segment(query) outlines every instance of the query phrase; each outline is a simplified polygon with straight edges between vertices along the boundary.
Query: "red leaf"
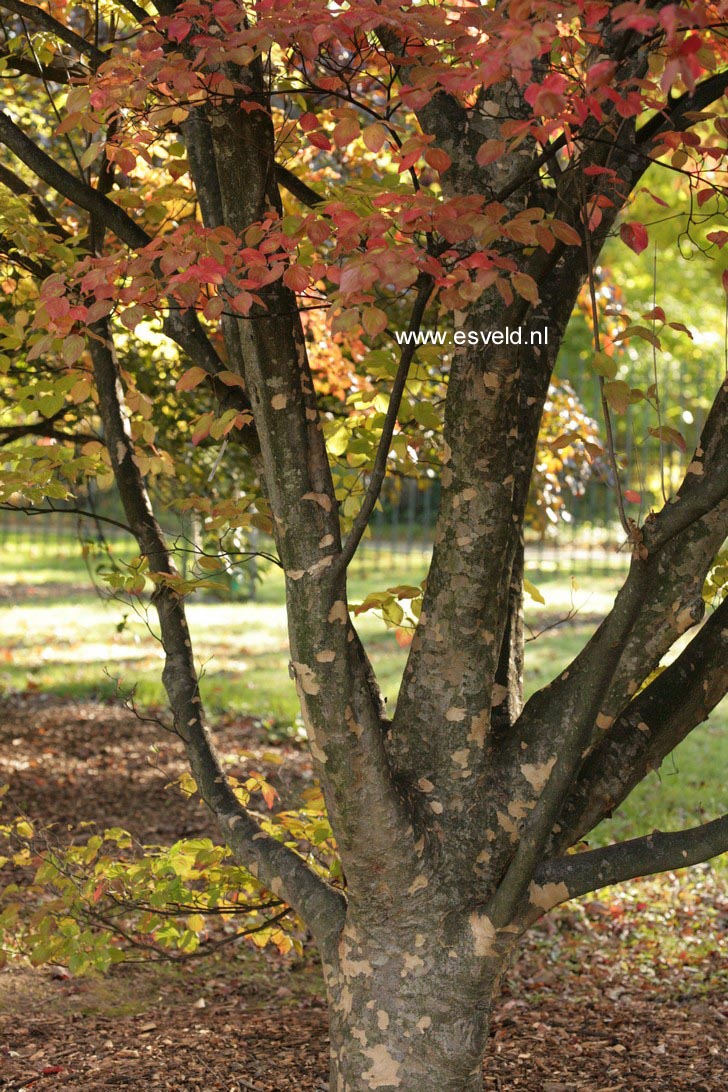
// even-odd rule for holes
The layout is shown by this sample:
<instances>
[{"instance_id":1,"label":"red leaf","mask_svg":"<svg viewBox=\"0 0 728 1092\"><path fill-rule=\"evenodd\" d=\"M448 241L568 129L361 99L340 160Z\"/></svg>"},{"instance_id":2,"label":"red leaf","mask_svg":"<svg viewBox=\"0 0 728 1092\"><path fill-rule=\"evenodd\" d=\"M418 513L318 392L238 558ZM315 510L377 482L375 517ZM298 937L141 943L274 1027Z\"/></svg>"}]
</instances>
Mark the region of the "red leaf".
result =
<instances>
[{"instance_id":1,"label":"red leaf","mask_svg":"<svg viewBox=\"0 0 728 1092\"><path fill-rule=\"evenodd\" d=\"M375 122L365 127L362 134L363 141L368 150L374 153L379 152L388 137L388 131L382 123Z\"/></svg>"},{"instance_id":2,"label":"red leaf","mask_svg":"<svg viewBox=\"0 0 728 1092\"><path fill-rule=\"evenodd\" d=\"M308 133L310 143L321 150L331 150L332 145L326 134L320 131Z\"/></svg>"},{"instance_id":3,"label":"red leaf","mask_svg":"<svg viewBox=\"0 0 728 1092\"><path fill-rule=\"evenodd\" d=\"M291 289L295 292L302 292L309 286L309 273L304 267L294 264L284 271L283 280L287 287Z\"/></svg>"},{"instance_id":4,"label":"red leaf","mask_svg":"<svg viewBox=\"0 0 728 1092\"><path fill-rule=\"evenodd\" d=\"M190 391L197 387L206 377L207 373L200 367L194 366L183 373L176 385L176 391L181 392Z\"/></svg>"},{"instance_id":5,"label":"red leaf","mask_svg":"<svg viewBox=\"0 0 728 1092\"><path fill-rule=\"evenodd\" d=\"M310 132L318 127L319 122L316 116L310 112L306 112L299 117L299 124L304 132Z\"/></svg>"},{"instance_id":6,"label":"red leaf","mask_svg":"<svg viewBox=\"0 0 728 1092\"><path fill-rule=\"evenodd\" d=\"M663 207L669 207L668 203L648 189L644 187L641 187L639 192L643 192L647 194L654 202Z\"/></svg>"},{"instance_id":7,"label":"red leaf","mask_svg":"<svg viewBox=\"0 0 728 1092\"><path fill-rule=\"evenodd\" d=\"M722 230L721 230L708 233L706 237L708 241L716 245L721 250L728 241L728 231Z\"/></svg>"},{"instance_id":8,"label":"red leaf","mask_svg":"<svg viewBox=\"0 0 728 1092\"><path fill-rule=\"evenodd\" d=\"M641 503L641 494L633 490L625 490L623 495L625 500L631 503L637 504Z\"/></svg>"},{"instance_id":9,"label":"red leaf","mask_svg":"<svg viewBox=\"0 0 728 1092\"><path fill-rule=\"evenodd\" d=\"M620 235L624 243L638 255L645 250L649 243L649 238L646 228L641 223L635 222L626 222L620 228Z\"/></svg>"},{"instance_id":10,"label":"red leaf","mask_svg":"<svg viewBox=\"0 0 728 1092\"><path fill-rule=\"evenodd\" d=\"M425 153L425 160L429 166L440 173L444 172L451 166L452 160L450 156L443 150L436 148L430 148Z\"/></svg>"},{"instance_id":11,"label":"red leaf","mask_svg":"<svg viewBox=\"0 0 728 1092\"><path fill-rule=\"evenodd\" d=\"M665 322L666 316L664 311L661 307L657 306L646 313L642 314L642 318L646 320L655 320Z\"/></svg>"},{"instance_id":12,"label":"red leaf","mask_svg":"<svg viewBox=\"0 0 728 1092\"><path fill-rule=\"evenodd\" d=\"M485 166L496 161L504 155L507 146L505 141L496 139L489 139L482 144L476 154L476 162L481 166Z\"/></svg>"}]
</instances>

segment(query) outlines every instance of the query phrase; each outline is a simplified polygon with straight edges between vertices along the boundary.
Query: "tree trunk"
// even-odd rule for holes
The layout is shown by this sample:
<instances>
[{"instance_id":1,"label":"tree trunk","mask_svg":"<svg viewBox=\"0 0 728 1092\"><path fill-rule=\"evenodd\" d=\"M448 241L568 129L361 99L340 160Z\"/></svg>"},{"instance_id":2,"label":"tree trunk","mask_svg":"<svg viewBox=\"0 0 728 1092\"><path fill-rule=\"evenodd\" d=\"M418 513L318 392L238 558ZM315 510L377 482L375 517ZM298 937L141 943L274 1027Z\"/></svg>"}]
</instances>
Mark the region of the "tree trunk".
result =
<instances>
[{"instance_id":1,"label":"tree trunk","mask_svg":"<svg viewBox=\"0 0 728 1092\"><path fill-rule=\"evenodd\" d=\"M497 954L482 956L472 938L478 929L467 924L463 931L442 915L428 921L408 916L406 928L392 923L384 913L374 924L370 918L355 925L350 911L339 947L336 967L323 963L329 1003L331 1053L330 1092L370 1092L377 1089L396 1089L400 1092L481 1092L483 1085L483 1065L493 1001L513 941L499 948Z\"/></svg>"}]
</instances>

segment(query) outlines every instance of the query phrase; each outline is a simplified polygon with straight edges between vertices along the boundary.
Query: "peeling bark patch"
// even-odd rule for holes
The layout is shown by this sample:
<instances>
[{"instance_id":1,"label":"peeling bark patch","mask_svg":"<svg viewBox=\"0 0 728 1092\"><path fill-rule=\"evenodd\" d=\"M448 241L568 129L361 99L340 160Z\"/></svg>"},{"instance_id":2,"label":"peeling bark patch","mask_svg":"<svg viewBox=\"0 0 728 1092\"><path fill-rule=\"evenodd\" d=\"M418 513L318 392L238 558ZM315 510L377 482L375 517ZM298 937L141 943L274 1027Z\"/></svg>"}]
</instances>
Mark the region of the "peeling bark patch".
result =
<instances>
[{"instance_id":1,"label":"peeling bark patch","mask_svg":"<svg viewBox=\"0 0 728 1092\"><path fill-rule=\"evenodd\" d=\"M501 705L508 695L508 688L499 684L495 684L492 689L491 701L493 708Z\"/></svg>"},{"instance_id":2,"label":"peeling bark patch","mask_svg":"<svg viewBox=\"0 0 728 1092\"><path fill-rule=\"evenodd\" d=\"M377 1021L379 1029L383 1031L387 1029L389 1025L390 1021L389 1014L385 1011L381 1009L377 1011Z\"/></svg>"},{"instance_id":3,"label":"peeling bark patch","mask_svg":"<svg viewBox=\"0 0 728 1092\"><path fill-rule=\"evenodd\" d=\"M414 895L419 891L428 887L428 879L423 875L419 875L413 882L408 889L408 895Z\"/></svg>"},{"instance_id":4,"label":"peeling bark patch","mask_svg":"<svg viewBox=\"0 0 728 1092\"><path fill-rule=\"evenodd\" d=\"M431 1026L432 1022L431 1017L425 1016L420 1019L416 1025L418 1030L423 1033Z\"/></svg>"},{"instance_id":5,"label":"peeling bark patch","mask_svg":"<svg viewBox=\"0 0 728 1092\"><path fill-rule=\"evenodd\" d=\"M328 623L335 623L346 624L348 621L348 612L346 603L342 600L337 600L331 608L328 614Z\"/></svg>"},{"instance_id":6,"label":"peeling bark patch","mask_svg":"<svg viewBox=\"0 0 728 1092\"><path fill-rule=\"evenodd\" d=\"M480 747L484 746L485 736L489 722L489 713L485 710L471 719L470 730L466 740Z\"/></svg>"},{"instance_id":7,"label":"peeling bark patch","mask_svg":"<svg viewBox=\"0 0 728 1092\"><path fill-rule=\"evenodd\" d=\"M301 500L307 500L312 501L320 506L324 511L329 512L332 506L331 499L326 493L308 492L302 496Z\"/></svg>"},{"instance_id":8,"label":"peeling bark patch","mask_svg":"<svg viewBox=\"0 0 728 1092\"><path fill-rule=\"evenodd\" d=\"M568 900L570 896L569 891L565 883L550 883L540 886L533 882L529 885L529 899L531 904L547 911L560 903Z\"/></svg>"},{"instance_id":9,"label":"peeling bark patch","mask_svg":"<svg viewBox=\"0 0 728 1092\"><path fill-rule=\"evenodd\" d=\"M464 720L466 715L466 708L451 707L445 714L445 719L449 722L459 722Z\"/></svg>"},{"instance_id":10,"label":"peeling bark patch","mask_svg":"<svg viewBox=\"0 0 728 1092\"><path fill-rule=\"evenodd\" d=\"M345 1019L351 1014L353 1003L353 994L351 990L347 985L341 991L339 1006L338 1006Z\"/></svg>"},{"instance_id":11,"label":"peeling bark patch","mask_svg":"<svg viewBox=\"0 0 728 1092\"><path fill-rule=\"evenodd\" d=\"M319 548L325 548L334 544L334 536L331 534L327 534L320 539L319 544Z\"/></svg>"},{"instance_id":12,"label":"peeling bark patch","mask_svg":"<svg viewBox=\"0 0 728 1092\"><path fill-rule=\"evenodd\" d=\"M596 724L599 729L603 731L607 731L613 723L615 718L614 717L600 712L597 716L596 720Z\"/></svg>"},{"instance_id":13,"label":"peeling bark patch","mask_svg":"<svg viewBox=\"0 0 728 1092\"><path fill-rule=\"evenodd\" d=\"M487 915L481 915L474 911L470 915L470 926L474 942L474 950L476 957L487 957L494 954L494 947L497 934L495 927Z\"/></svg>"},{"instance_id":14,"label":"peeling bark patch","mask_svg":"<svg viewBox=\"0 0 728 1092\"><path fill-rule=\"evenodd\" d=\"M497 815L498 822L502 829L508 833L512 842L517 838L518 832L518 828L517 824L510 816L503 812L499 811Z\"/></svg>"},{"instance_id":15,"label":"peeling bark patch","mask_svg":"<svg viewBox=\"0 0 728 1092\"><path fill-rule=\"evenodd\" d=\"M401 1079L399 1075L401 1065L391 1054L385 1045L381 1044L374 1047L366 1048L362 1051L371 1063L371 1068L362 1073L362 1078L371 1089L388 1088L395 1088L401 1086Z\"/></svg>"},{"instance_id":16,"label":"peeling bark patch","mask_svg":"<svg viewBox=\"0 0 728 1092\"><path fill-rule=\"evenodd\" d=\"M315 654L316 661L320 663L329 663L334 661L336 657L335 651L330 649L325 649Z\"/></svg>"},{"instance_id":17,"label":"peeling bark patch","mask_svg":"<svg viewBox=\"0 0 728 1092\"><path fill-rule=\"evenodd\" d=\"M304 693L314 696L320 693L320 685L315 674L308 665L297 662L292 662L291 666L299 683Z\"/></svg>"},{"instance_id":18,"label":"peeling bark patch","mask_svg":"<svg viewBox=\"0 0 728 1092\"><path fill-rule=\"evenodd\" d=\"M287 396L284 394L276 394L271 400L271 407L275 410L280 410L285 409L287 402Z\"/></svg>"},{"instance_id":19,"label":"peeling bark patch","mask_svg":"<svg viewBox=\"0 0 728 1092\"><path fill-rule=\"evenodd\" d=\"M533 788L535 792L540 793L543 789L556 762L556 756L554 756L546 762L534 764L525 764L520 766L520 770L524 778Z\"/></svg>"},{"instance_id":20,"label":"peeling bark patch","mask_svg":"<svg viewBox=\"0 0 728 1092\"><path fill-rule=\"evenodd\" d=\"M431 793L434 789L434 784L428 779L423 777L418 780L417 784L419 789L424 793Z\"/></svg>"}]
</instances>

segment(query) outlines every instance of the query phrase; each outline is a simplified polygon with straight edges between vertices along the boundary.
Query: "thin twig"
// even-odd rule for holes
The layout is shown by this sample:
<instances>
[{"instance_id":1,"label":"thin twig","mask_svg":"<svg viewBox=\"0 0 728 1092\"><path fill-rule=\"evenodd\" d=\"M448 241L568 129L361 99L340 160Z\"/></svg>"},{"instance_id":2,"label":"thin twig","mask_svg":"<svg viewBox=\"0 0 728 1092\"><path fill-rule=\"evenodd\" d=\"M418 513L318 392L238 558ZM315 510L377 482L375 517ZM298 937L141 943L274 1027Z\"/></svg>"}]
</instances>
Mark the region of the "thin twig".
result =
<instances>
[{"instance_id":1,"label":"thin twig","mask_svg":"<svg viewBox=\"0 0 728 1092\"><path fill-rule=\"evenodd\" d=\"M664 503L668 501L665 479L664 452L664 441L662 431L662 416L659 389L656 350L654 339L651 345L652 352L653 375L655 392L654 401L657 414L660 457L660 470L661 490ZM652 332L655 336L656 324L655 313L656 307L657 263L657 245L655 241L653 257L653 305Z\"/></svg>"},{"instance_id":2,"label":"thin twig","mask_svg":"<svg viewBox=\"0 0 728 1092\"><path fill-rule=\"evenodd\" d=\"M610 412L604 389L604 376L598 375L601 403L604 418L609 461L614 479L620 523L626 535L631 540L633 536L633 530L627 518L623 499ZM595 352L601 353L601 343L598 308L595 289L593 256L589 223L589 211L587 205L583 177L580 173L582 215L584 220L584 234L592 315Z\"/></svg>"},{"instance_id":3,"label":"thin twig","mask_svg":"<svg viewBox=\"0 0 728 1092\"><path fill-rule=\"evenodd\" d=\"M433 278L429 275L423 275L421 280L408 327L410 338L402 350L398 368L394 381L371 476L361 505L346 541L334 563L333 572L337 576L348 567L364 534L380 494L386 473L386 465L399 410L406 384L410 365L417 347L416 340L433 286Z\"/></svg>"}]
</instances>

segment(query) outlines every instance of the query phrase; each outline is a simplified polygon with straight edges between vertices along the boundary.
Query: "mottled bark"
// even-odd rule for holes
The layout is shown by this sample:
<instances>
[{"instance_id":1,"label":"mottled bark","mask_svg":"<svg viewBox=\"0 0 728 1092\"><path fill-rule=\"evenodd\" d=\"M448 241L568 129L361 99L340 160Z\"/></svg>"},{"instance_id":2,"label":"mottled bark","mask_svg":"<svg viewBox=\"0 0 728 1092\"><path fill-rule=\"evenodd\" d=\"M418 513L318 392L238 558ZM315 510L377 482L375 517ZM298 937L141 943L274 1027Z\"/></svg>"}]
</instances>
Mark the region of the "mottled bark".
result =
<instances>
[{"instance_id":1,"label":"mottled bark","mask_svg":"<svg viewBox=\"0 0 728 1092\"><path fill-rule=\"evenodd\" d=\"M334 1092L353 1092L381 1088L395 1088L402 1092L479 1092L483 1087L483 1061L493 1000L497 995L500 977L511 958L517 935L515 931L496 935L477 908L465 909L440 888L398 902L389 920L374 919L366 908L350 906L334 964L323 963L329 1003L332 1052L330 1089Z\"/></svg>"}]
</instances>

